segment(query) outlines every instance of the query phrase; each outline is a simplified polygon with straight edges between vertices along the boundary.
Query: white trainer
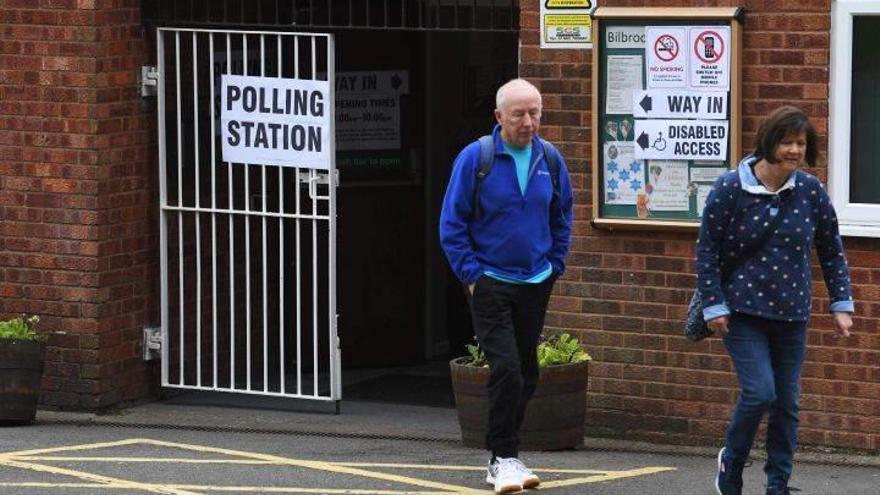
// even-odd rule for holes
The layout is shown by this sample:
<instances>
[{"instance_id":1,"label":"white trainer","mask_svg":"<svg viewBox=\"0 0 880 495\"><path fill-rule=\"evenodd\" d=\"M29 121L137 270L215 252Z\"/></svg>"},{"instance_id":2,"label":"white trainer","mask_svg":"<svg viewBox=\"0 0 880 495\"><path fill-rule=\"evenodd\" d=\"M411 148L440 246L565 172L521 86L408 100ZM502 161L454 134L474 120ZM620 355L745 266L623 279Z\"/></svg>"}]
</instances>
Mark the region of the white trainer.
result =
<instances>
[{"instance_id":1,"label":"white trainer","mask_svg":"<svg viewBox=\"0 0 880 495\"><path fill-rule=\"evenodd\" d=\"M522 479L522 474L517 465L523 465L517 458L506 458L496 457L494 462L490 462L488 466L486 480L487 484L493 485L495 493L501 494L517 492L523 490Z\"/></svg>"},{"instance_id":2,"label":"white trainer","mask_svg":"<svg viewBox=\"0 0 880 495\"><path fill-rule=\"evenodd\" d=\"M526 489L530 489L538 487L540 483L540 478L536 475L517 458L511 458L511 459L520 475L521 485Z\"/></svg>"}]
</instances>

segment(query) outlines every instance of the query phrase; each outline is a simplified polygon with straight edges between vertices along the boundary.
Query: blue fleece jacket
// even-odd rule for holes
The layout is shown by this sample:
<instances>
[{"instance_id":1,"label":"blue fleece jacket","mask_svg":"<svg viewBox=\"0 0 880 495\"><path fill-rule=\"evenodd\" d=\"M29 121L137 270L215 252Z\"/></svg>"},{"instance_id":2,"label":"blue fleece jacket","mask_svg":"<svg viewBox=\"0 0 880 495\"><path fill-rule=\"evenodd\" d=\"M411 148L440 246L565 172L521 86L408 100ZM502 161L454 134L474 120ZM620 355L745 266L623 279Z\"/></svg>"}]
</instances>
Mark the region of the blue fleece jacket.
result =
<instances>
[{"instance_id":1,"label":"blue fleece jacket","mask_svg":"<svg viewBox=\"0 0 880 495\"><path fill-rule=\"evenodd\" d=\"M778 191L770 192L756 179L751 166L757 160L750 155L740 163L738 170L728 172L717 180L706 200L697 247L697 282L704 305L704 318L708 320L730 314L731 310L769 319L787 321L807 321L811 312L811 250L814 243L831 302L831 312L852 312L854 308L851 293L849 274L835 212L829 197L817 178L798 169ZM721 269L758 238L779 211L780 203L785 201L784 216L766 243L722 282Z\"/></svg>"},{"instance_id":2,"label":"blue fleece jacket","mask_svg":"<svg viewBox=\"0 0 880 495\"><path fill-rule=\"evenodd\" d=\"M545 271L549 262L556 276L565 271L565 257L569 249L572 217L572 194L568 172L562 157L558 156L560 196L558 201L553 201L553 187L550 173L544 154L544 148L537 137L533 138L531 164L525 191L520 191L514 160L504 149L498 125L493 132L495 147L495 158L491 171L483 180L480 189L480 218L474 218L474 193L479 169L480 146L478 141L468 144L456 158L442 207L440 219L440 241L455 275L465 284L473 283L487 271L516 280L527 280Z\"/></svg>"}]
</instances>

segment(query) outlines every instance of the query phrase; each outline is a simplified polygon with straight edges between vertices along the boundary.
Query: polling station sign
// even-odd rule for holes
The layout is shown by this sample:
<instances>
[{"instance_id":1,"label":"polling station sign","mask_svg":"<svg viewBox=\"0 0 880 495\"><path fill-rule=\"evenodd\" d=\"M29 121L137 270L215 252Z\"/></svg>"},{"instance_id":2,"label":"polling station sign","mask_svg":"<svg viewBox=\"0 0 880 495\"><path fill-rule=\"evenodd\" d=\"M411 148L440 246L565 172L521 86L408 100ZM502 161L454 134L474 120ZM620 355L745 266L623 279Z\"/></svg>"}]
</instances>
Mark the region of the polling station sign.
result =
<instances>
[{"instance_id":1,"label":"polling station sign","mask_svg":"<svg viewBox=\"0 0 880 495\"><path fill-rule=\"evenodd\" d=\"M221 82L221 124L222 158L226 162L285 166L318 169L329 169L331 164L331 88L327 81L306 80L234 75L223 75Z\"/></svg>"},{"instance_id":2,"label":"polling station sign","mask_svg":"<svg viewBox=\"0 0 880 495\"><path fill-rule=\"evenodd\" d=\"M727 156L728 132L728 121L722 120L636 120L634 136L636 136L635 159L647 159L698 160L721 161L725 160Z\"/></svg>"},{"instance_id":3,"label":"polling station sign","mask_svg":"<svg viewBox=\"0 0 880 495\"><path fill-rule=\"evenodd\" d=\"M727 119L728 97L727 92L706 92L667 90L644 90L633 92L633 112L635 118L668 118Z\"/></svg>"}]
</instances>

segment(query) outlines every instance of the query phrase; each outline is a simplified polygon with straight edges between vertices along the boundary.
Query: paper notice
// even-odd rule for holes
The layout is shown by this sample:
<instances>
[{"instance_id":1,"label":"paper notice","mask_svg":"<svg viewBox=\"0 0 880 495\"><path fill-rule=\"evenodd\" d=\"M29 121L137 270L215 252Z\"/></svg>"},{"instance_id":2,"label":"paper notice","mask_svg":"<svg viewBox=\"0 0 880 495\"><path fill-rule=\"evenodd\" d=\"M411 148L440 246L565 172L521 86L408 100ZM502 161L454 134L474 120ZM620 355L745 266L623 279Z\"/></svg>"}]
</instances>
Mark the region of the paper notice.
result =
<instances>
[{"instance_id":1,"label":"paper notice","mask_svg":"<svg viewBox=\"0 0 880 495\"><path fill-rule=\"evenodd\" d=\"M634 91L643 89L643 58L639 55L629 55L625 56L607 56L607 81L605 114L633 114L633 109L632 95Z\"/></svg>"}]
</instances>

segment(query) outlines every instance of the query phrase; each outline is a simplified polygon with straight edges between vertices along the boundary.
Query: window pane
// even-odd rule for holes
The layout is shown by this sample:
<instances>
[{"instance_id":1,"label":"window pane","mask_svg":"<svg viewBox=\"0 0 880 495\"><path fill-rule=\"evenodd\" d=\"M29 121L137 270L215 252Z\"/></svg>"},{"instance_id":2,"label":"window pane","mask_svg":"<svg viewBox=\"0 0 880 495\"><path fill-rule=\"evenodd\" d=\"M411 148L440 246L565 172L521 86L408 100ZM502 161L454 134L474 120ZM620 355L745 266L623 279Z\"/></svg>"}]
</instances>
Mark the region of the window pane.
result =
<instances>
[{"instance_id":1,"label":"window pane","mask_svg":"<svg viewBox=\"0 0 880 495\"><path fill-rule=\"evenodd\" d=\"M851 152L850 161L850 203L880 203L880 49L880 16L855 16L853 28L853 51Z\"/></svg>"}]
</instances>

